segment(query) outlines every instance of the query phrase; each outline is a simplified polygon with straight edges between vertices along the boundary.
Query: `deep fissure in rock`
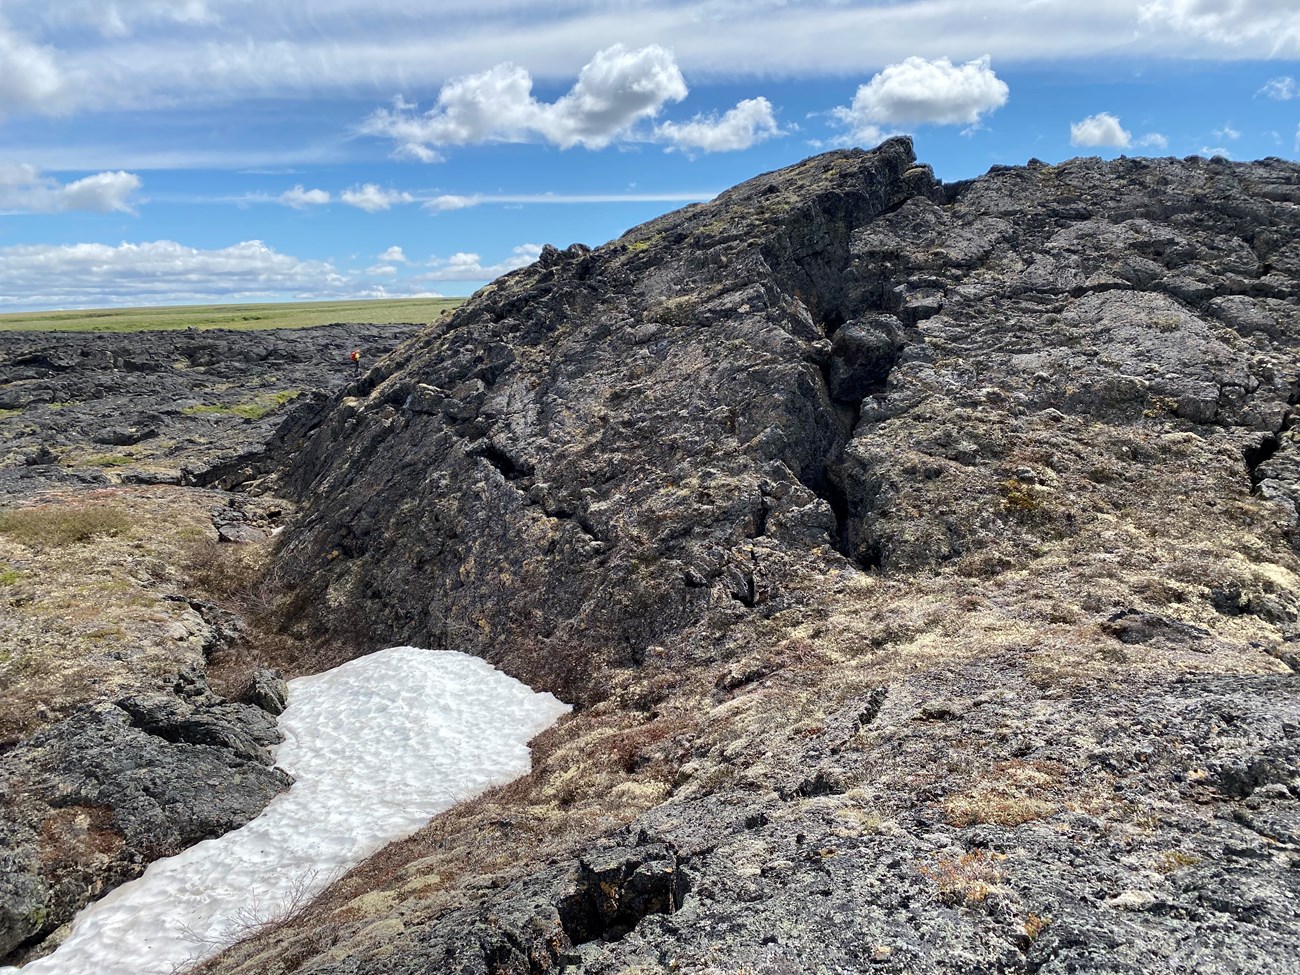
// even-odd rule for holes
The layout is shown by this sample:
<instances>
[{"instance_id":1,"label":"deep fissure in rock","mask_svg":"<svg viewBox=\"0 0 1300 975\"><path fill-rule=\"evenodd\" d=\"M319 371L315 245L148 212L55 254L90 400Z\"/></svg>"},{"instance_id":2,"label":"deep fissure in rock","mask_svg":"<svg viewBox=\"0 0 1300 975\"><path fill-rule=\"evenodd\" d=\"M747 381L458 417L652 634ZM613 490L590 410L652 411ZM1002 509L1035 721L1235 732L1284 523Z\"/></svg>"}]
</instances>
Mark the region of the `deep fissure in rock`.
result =
<instances>
[{"instance_id":1,"label":"deep fissure in rock","mask_svg":"<svg viewBox=\"0 0 1300 975\"><path fill-rule=\"evenodd\" d=\"M610 942L621 940L643 918L651 914L672 914L680 908L688 889L688 884L673 850L660 843L633 849L616 849L589 856L581 861L576 890L557 906L561 924L571 944L577 946L599 940Z\"/></svg>"},{"instance_id":2,"label":"deep fissure in rock","mask_svg":"<svg viewBox=\"0 0 1300 975\"><path fill-rule=\"evenodd\" d=\"M1243 453L1245 462L1251 481L1252 489L1257 488L1264 478L1259 468L1274 456L1280 448L1282 441L1280 432L1263 437L1257 445L1246 447Z\"/></svg>"}]
</instances>

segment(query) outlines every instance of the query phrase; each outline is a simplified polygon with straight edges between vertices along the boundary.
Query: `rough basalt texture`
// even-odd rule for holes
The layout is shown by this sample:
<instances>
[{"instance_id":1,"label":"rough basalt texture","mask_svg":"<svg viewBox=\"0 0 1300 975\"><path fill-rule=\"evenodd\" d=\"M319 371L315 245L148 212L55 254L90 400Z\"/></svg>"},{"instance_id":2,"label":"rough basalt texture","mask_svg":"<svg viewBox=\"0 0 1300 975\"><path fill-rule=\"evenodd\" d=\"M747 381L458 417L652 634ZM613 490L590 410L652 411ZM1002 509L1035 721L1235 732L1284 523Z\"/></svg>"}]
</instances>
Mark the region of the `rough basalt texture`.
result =
<instances>
[{"instance_id":1,"label":"rough basalt texture","mask_svg":"<svg viewBox=\"0 0 1300 975\"><path fill-rule=\"evenodd\" d=\"M0 960L25 946L51 947L41 941L72 918L79 909L116 886L140 875L151 861L246 824L292 782L289 776L273 765L269 747L283 740L272 715L252 705L228 702L209 691L200 672L190 672L177 684L175 692L138 695L114 703L89 706L16 746L0 758Z\"/></svg>"},{"instance_id":2,"label":"rough basalt texture","mask_svg":"<svg viewBox=\"0 0 1300 975\"><path fill-rule=\"evenodd\" d=\"M302 504L279 549L302 633L349 634L360 648L403 642L472 651L580 707L540 744L530 779L447 817L345 881L316 908L212 965L212 971L261 971L282 962L303 973L530 972L1275 972L1300 965L1300 709L1295 672L1300 606L1295 545L1300 455L1291 419L1300 379L1300 167L1280 161L1081 160L998 169L975 181L943 186L898 139L875 150L824 154L648 224L597 250L551 248L379 363L348 396L299 409L272 447L292 459L276 483Z\"/></svg>"},{"instance_id":3,"label":"rough basalt texture","mask_svg":"<svg viewBox=\"0 0 1300 975\"><path fill-rule=\"evenodd\" d=\"M251 331L197 329L126 333L0 331L0 499L58 486L95 486L116 483L230 485L223 482L227 466L255 467L261 448L280 418L274 407L301 392L336 389L354 378L349 352L360 348L364 362L372 362L412 333L416 325L330 325L311 328Z\"/></svg>"}]
</instances>

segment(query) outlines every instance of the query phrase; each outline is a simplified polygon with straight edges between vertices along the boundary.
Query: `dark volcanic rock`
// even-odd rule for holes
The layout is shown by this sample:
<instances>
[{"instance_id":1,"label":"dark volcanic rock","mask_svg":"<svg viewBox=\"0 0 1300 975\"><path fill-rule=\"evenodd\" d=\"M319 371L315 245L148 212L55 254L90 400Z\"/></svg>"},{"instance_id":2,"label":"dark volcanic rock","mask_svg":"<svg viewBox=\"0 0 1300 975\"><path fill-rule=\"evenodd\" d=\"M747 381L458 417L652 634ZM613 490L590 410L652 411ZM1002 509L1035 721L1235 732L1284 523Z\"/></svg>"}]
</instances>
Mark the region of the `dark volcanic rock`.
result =
<instances>
[{"instance_id":1,"label":"dark volcanic rock","mask_svg":"<svg viewBox=\"0 0 1300 975\"><path fill-rule=\"evenodd\" d=\"M1300 167L1290 163L1118 159L998 169L975 181L943 186L900 139L874 150L828 153L650 223L601 248L549 249L383 360L356 388L295 412L270 449L290 458L275 483L303 504L282 537L277 579L297 596L296 628L377 644L407 642L474 652L581 707L548 745L531 782L500 798L479 824L540 848L547 816L592 833L571 856L514 854L500 876L424 898L419 883L447 883L420 859L388 879L393 911L381 920L338 910L292 943L301 973L748 971L1262 973L1298 967L1300 728L1293 660L1300 463L1291 415L1300 387ZM434 861L449 832L422 847Z\"/></svg>"},{"instance_id":2,"label":"dark volcanic rock","mask_svg":"<svg viewBox=\"0 0 1300 975\"><path fill-rule=\"evenodd\" d=\"M18 412L0 418L0 494L24 494L62 484L151 483L220 484L228 467L254 478L263 445L282 417L277 397L338 388L354 378L349 352L359 347L367 365L412 333L418 326L349 324L300 329L236 331L196 330L123 333L0 332L0 410Z\"/></svg>"},{"instance_id":3,"label":"dark volcanic rock","mask_svg":"<svg viewBox=\"0 0 1300 975\"><path fill-rule=\"evenodd\" d=\"M88 708L9 750L0 761L0 958L39 941L66 922L85 904L142 873L151 860L174 854L203 839L218 836L249 821L291 783L287 775L272 765L268 746L282 740L271 715L253 705L226 703L204 688L197 696L148 695Z\"/></svg>"}]
</instances>

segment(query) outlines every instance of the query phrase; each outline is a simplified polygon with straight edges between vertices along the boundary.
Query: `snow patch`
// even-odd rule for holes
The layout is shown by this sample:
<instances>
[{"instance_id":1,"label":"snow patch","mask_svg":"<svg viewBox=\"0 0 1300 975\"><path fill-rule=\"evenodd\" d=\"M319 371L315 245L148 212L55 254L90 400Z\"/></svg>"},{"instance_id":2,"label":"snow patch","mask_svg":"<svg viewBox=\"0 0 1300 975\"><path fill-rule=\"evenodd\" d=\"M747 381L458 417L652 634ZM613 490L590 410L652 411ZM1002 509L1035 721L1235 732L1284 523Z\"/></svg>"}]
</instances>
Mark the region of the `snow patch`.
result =
<instances>
[{"instance_id":1,"label":"snow patch","mask_svg":"<svg viewBox=\"0 0 1300 975\"><path fill-rule=\"evenodd\" d=\"M457 802L526 773L531 766L527 742L569 709L550 694L539 694L473 656L401 646L359 658L328 672L291 681L289 706L278 722L287 739L278 747L277 764L296 777L294 785L248 825L151 865L142 877L113 891L78 914L69 939L53 954L21 968L0 968L0 975L163 975L215 953L254 925L280 915L291 903L300 903L387 842L410 835L436 814Z\"/></svg>"}]
</instances>

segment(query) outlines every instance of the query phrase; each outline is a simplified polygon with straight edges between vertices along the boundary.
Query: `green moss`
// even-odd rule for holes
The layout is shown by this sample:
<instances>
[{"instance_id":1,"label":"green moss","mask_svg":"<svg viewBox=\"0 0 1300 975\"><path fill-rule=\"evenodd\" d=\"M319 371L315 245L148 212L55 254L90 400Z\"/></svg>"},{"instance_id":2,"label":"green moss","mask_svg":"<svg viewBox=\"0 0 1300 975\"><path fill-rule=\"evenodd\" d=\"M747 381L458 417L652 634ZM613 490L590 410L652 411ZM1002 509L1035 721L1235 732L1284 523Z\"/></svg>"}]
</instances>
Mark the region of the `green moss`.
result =
<instances>
[{"instance_id":1,"label":"green moss","mask_svg":"<svg viewBox=\"0 0 1300 975\"><path fill-rule=\"evenodd\" d=\"M269 394L264 394L253 399L235 404L201 404L181 409L183 415L232 415L251 420L260 419L272 410L283 405L299 395L301 391L295 389Z\"/></svg>"},{"instance_id":2,"label":"green moss","mask_svg":"<svg viewBox=\"0 0 1300 975\"><path fill-rule=\"evenodd\" d=\"M14 585L21 579L22 572L5 565L0 567L0 587L5 587Z\"/></svg>"},{"instance_id":3,"label":"green moss","mask_svg":"<svg viewBox=\"0 0 1300 975\"><path fill-rule=\"evenodd\" d=\"M24 411L21 409L0 409L0 420L21 414Z\"/></svg>"},{"instance_id":4,"label":"green moss","mask_svg":"<svg viewBox=\"0 0 1300 975\"><path fill-rule=\"evenodd\" d=\"M114 467L127 466L135 462L131 456L111 454L102 454L100 455L92 455L85 458L82 463L86 466L105 467Z\"/></svg>"}]
</instances>

